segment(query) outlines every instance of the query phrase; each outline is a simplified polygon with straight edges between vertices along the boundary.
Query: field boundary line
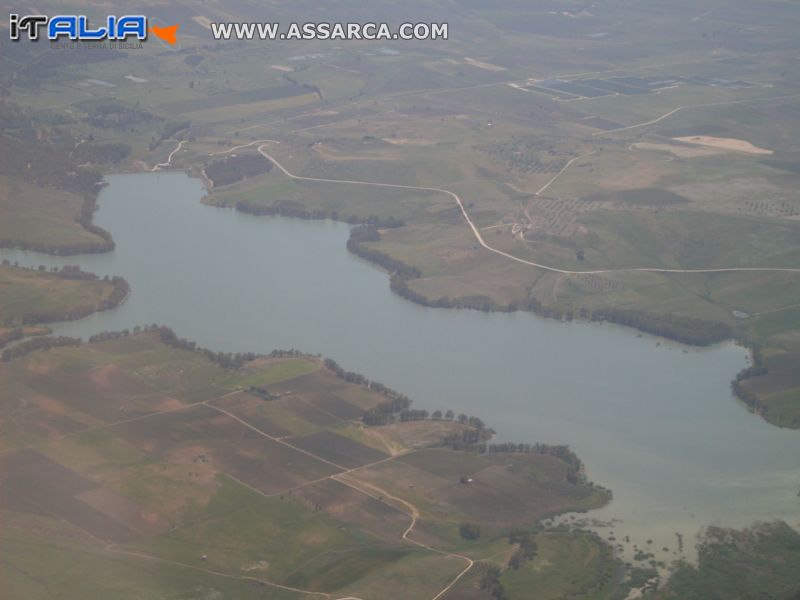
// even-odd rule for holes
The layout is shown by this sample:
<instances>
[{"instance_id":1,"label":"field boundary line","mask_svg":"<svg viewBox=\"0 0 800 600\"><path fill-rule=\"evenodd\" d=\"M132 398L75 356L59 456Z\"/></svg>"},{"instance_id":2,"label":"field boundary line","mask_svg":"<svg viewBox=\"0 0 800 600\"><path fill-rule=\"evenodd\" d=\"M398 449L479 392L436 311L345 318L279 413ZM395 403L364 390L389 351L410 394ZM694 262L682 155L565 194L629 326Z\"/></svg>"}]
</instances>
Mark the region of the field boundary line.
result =
<instances>
[{"instance_id":1,"label":"field boundary line","mask_svg":"<svg viewBox=\"0 0 800 600\"><path fill-rule=\"evenodd\" d=\"M593 133L592 135L595 136L606 134L619 132L655 124L684 109L684 106L680 106L652 120L632 125Z\"/></svg>"},{"instance_id":2,"label":"field boundary line","mask_svg":"<svg viewBox=\"0 0 800 600\"><path fill-rule=\"evenodd\" d=\"M293 445L287 442L283 439L277 438L270 435L241 418L226 410L213 405L203 403L207 406L212 409L224 414L265 437L275 442L286 446L336 468L342 472L347 471L347 467L342 466L314 454L308 451Z\"/></svg>"},{"instance_id":3,"label":"field boundary line","mask_svg":"<svg viewBox=\"0 0 800 600\"><path fill-rule=\"evenodd\" d=\"M580 158L584 158L594 153L596 151L593 151L586 154L577 156L568 161L561 170L536 192L534 194L535 196L539 196L563 174L570 166Z\"/></svg>"}]
</instances>

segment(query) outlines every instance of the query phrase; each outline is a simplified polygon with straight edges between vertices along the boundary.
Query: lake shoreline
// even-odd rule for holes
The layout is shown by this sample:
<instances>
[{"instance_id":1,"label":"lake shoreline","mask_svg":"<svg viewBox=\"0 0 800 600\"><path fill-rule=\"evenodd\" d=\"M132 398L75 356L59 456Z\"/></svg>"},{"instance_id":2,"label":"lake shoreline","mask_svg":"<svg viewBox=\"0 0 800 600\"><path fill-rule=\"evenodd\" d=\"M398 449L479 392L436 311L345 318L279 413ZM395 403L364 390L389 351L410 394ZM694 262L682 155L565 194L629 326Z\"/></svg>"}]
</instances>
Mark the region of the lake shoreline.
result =
<instances>
[{"instance_id":1,"label":"lake shoreline","mask_svg":"<svg viewBox=\"0 0 800 600\"><path fill-rule=\"evenodd\" d=\"M224 208L231 208L241 213L256 216L275 216L303 220L330 220L351 226L350 238L345 242L348 251L387 272L390 276L389 287L395 294L415 304L430 308L463 308L486 312L527 312L540 317L566 322L607 322L623 326L659 338L699 347L705 347L730 341L745 347L750 359L750 365L740 370L730 382L732 394L754 414L775 426L781 427L767 418L767 406L753 394L746 391L740 384L747 379L765 374L758 344L734 334L732 330L726 335L708 340L692 339L679 335L675 328L671 329L669 319L656 330L639 321L632 321L613 309L602 309L590 314L575 313L532 301L523 306L517 304L499 305L490 298L471 299L467 298L452 300L448 298L431 299L411 289L407 283L420 275L417 269L382 252L366 248L363 243L353 237L359 228L372 228L377 230L388 225L383 223L369 225L350 220L340 219L338 215L286 212L279 208L258 210L252 210L240 203L232 206L214 204L205 202L213 192L203 172L194 167L178 167L166 166L157 171L167 173L182 172L189 177L200 181L207 193L199 203ZM116 247L111 234L93 223L93 215L97 209L98 193L92 199L87 198L79 222L87 231L98 233L107 243L103 249L71 252L48 251L22 245L4 245L0 241L0 247L41 253L53 256L77 256L89 254L112 252ZM113 172L104 172L103 176L148 174L153 172L142 162L138 168L118 169ZM643 311L635 311L646 319L651 316L659 316ZM391 222L388 227L403 227L403 222ZM717 322L697 319L698 324L713 324ZM122 304L130 293L130 288L124 299L112 308ZM98 192L109 184L105 179Z\"/></svg>"},{"instance_id":2,"label":"lake shoreline","mask_svg":"<svg viewBox=\"0 0 800 600\"><path fill-rule=\"evenodd\" d=\"M233 210L217 211L196 201L204 194L202 183L179 172L110 176L111 187L102 193L98 223L116 234L117 252L74 261L100 275L124 273L137 293L119 310L54 327L55 335L86 338L98 332L121 330L146 322L168 323L182 336L227 352L267 352L275 348L299 348L335 358L417 398L422 406L478 415L496 426L500 443L527 438L551 444L566 443L587 460L588 476L613 488L616 501L601 510L603 520L625 517L623 532L634 540L658 539L660 546L673 546L675 530L689 536L714 518L736 527L771 514L792 520L780 471L796 467L774 459L773 447L784 457L794 454L795 442L731 402L727 381L746 364L743 350L730 344L695 350L597 323L558 323L519 309L512 313L469 311L431 311L398 297L386 284L386 275L344 248L352 230L341 222L276 218L259 220ZM729 504L724 512L709 512L709 502L749 473L765 477L764 486ZM700 456L691 475L675 470L691 456ZM36 266L39 258L11 252L6 257ZM64 257L44 262L50 266L70 264ZM735 430L740 450L726 446ZM690 516L683 506L687 502L698 517ZM706 483L722 477L722 488ZM653 430L655 419L665 425Z\"/></svg>"}]
</instances>

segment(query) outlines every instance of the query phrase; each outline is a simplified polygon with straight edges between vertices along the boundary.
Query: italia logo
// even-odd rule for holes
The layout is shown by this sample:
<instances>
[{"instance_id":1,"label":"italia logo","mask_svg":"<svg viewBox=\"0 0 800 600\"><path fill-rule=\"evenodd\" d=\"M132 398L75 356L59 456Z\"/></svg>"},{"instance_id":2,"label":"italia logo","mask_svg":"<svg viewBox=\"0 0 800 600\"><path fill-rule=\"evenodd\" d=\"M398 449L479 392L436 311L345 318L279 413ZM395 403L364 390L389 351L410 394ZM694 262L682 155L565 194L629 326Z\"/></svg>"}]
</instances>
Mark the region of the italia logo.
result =
<instances>
[{"instance_id":1,"label":"italia logo","mask_svg":"<svg viewBox=\"0 0 800 600\"><path fill-rule=\"evenodd\" d=\"M9 33L11 41L19 41L24 32L28 40L37 41L43 33L48 40L57 41L62 38L77 41L99 41L103 40L122 41L131 38L142 41L147 39L149 32L171 45L176 43L176 35L179 25L164 27L153 26L149 30L147 16L141 15L107 16L105 22L96 26L90 25L88 17L84 15L59 15L51 17L44 15L20 15L12 12L9 17Z\"/></svg>"}]
</instances>

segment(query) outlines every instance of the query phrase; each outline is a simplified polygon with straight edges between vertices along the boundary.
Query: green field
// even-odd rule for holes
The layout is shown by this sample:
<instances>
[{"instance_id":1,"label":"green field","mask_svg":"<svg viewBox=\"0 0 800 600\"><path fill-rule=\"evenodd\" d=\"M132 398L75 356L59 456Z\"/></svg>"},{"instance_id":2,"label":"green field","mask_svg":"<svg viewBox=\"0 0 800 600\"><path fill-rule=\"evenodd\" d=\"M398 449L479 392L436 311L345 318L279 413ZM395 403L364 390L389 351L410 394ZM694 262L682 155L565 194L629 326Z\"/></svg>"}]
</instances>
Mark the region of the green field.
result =
<instances>
[{"instance_id":1,"label":"green field","mask_svg":"<svg viewBox=\"0 0 800 600\"><path fill-rule=\"evenodd\" d=\"M60 320L52 316L66 316L75 311L87 314L98 309L101 304L109 299L114 287L111 282L99 280L70 279L45 271L36 271L0 264L0 324L11 326L27 323Z\"/></svg>"},{"instance_id":2,"label":"green field","mask_svg":"<svg viewBox=\"0 0 800 600\"><path fill-rule=\"evenodd\" d=\"M615 579L614 564L610 550L600 541L589 535L577 535L569 533L545 533L537 536L536 541L538 548L537 556L519 569L510 569L502 576L502 582L511 598L547 600L571 596L585 598L610 598L618 583Z\"/></svg>"},{"instance_id":3,"label":"green field","mask_svg":"<svg viewBox=\"0 0 800 600\"><path fill-rule=\"evenodd\" d=\"M796 574L800 568L800 534L783 523L767 523L745 530L710 528L701 541L698 565L682 565L676 570L663 590L653 595L658 599L691 600L706 598L736 598L763 597L787 599L796 598L800 588Z\"/></svg>"},{"instance_id":4,"label":"green field","mask_svg":"<svg viewBox=\"0 0 800 600\"><path fill-rule=\"evenodd\" d=\"M44 245L56 248L60 247L102 242L101 238L89 232L76 222L81 210L83 200L75 194L50 188L38 187L4 176L0 176L0 244L7 246Z\"/></svg>"},{"instance_id":5,"label":"green field","mask_svg":"<svg viewBox=\"0 0 800 600\"><path fill-rule=\"evenodd\" d=\"M641 590L645 598L650 597L649 591L652 587L647 581L657 579L657 571L649 569L625 567L604 542L592 534L582 531L571 531L567 529L536 531L530 534L536 548L534 556L515 567L511 566L509 560L519 546L508 542L498 546L493 554L486 557L446 596L447 600L466 598L477 600L488 600L496 598L551 600L567 598L584 598L596 600L624 600L632 590ZM499 568L499 577L493 585L487 583L487 571Z\"/></svg>"},{"instance_id":6,"label":"green field","mask_svg":"<svg viewBox=\"0 0 800 600\"><path fill-rule=\"evenodd\" d=\"M203 571L199 568L176 565L125 554L112 554L93 543L54 544L46 530L37 532L28 529L8 533L3 540L3 554L6 567L3 571L3 590L10 597L23 597L37 600L51 598L55 595L79 598L97 597L98 589L116 598L133 600L145 597L193 598L204 597L231 597L247 599L295 600L306 595L268 586L255 580L240 580Z\"/></svg>"}]
</instances>

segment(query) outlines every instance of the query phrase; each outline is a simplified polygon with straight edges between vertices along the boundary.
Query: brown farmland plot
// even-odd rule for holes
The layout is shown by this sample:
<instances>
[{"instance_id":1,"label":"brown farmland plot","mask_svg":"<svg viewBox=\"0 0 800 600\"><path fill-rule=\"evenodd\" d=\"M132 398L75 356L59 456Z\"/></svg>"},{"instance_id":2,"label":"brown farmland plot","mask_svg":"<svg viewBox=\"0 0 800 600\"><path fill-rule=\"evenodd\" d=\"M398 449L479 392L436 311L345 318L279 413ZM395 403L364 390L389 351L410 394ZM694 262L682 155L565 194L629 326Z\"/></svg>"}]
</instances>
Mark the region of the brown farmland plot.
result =
<instances>
[{"instance_id":1,"label":"brown farmland plot","mask_svg":"<svg viewBox=\"0 0 800 600\"><path fill-rule=\"evenodd\" d=\"M298 438L292 438L288 440L291 444L339 465L349 468L353 468L384 459L388 457L388 455L375 449L329 431L321 431L310 435Z\"/></svg>"}]
</instances>

